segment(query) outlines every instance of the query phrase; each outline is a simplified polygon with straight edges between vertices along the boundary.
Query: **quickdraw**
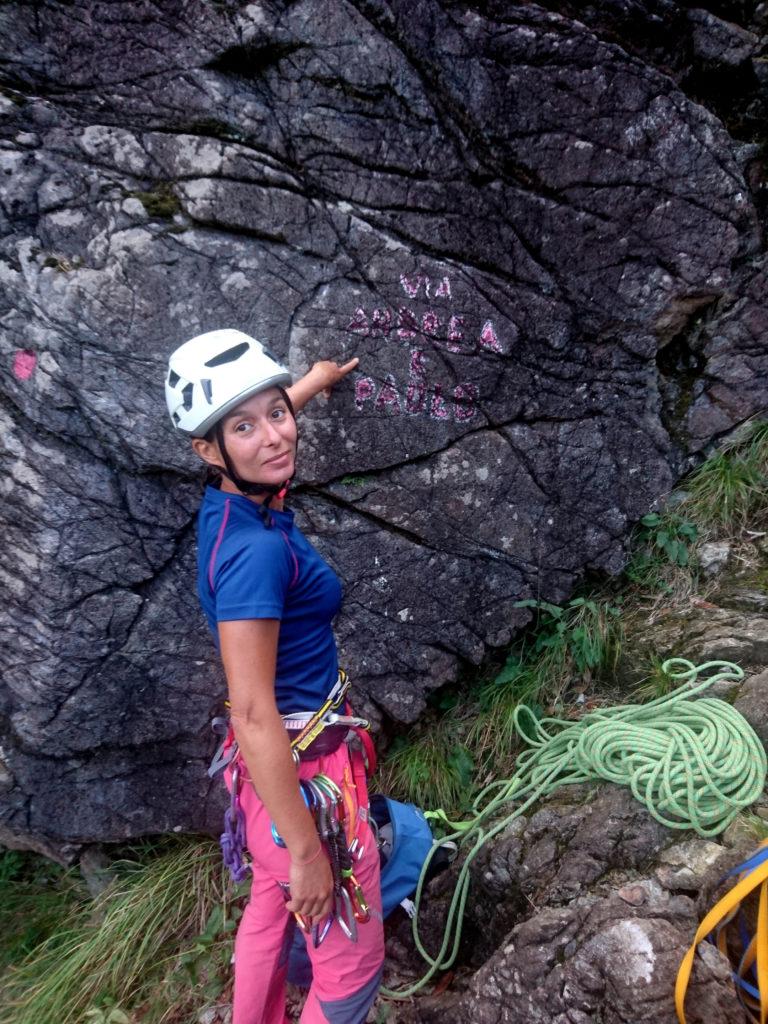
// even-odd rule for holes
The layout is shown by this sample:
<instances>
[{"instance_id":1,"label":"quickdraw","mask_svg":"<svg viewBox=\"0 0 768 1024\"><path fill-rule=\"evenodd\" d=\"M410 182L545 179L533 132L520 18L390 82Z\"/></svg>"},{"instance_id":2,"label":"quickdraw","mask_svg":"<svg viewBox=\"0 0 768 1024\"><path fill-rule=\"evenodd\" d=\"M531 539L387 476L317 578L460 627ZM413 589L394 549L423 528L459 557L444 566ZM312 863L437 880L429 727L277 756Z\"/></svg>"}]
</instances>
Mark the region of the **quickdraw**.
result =
<instances>
[{"instance_id":1,"label":"quickdraw","mask_svg":"<svg viewBox=\"0 0 768 1024\"><path fill-rule=\"evenodd\" d=\"M360 884L354 874L353 862L359 860L365 850L354 835L353 844L348 843L347 815L344 793L331 778L323 774L317 774L310 780L300 780L299 785L304 801L314 818L318 834L327 854L333 877L333 910L322 924L311 928L314 947L320 946L335 919L346 938L353 942L357 941L357 924L367 922L370 917L370 909ZM272 829L273 842L281 846L285 845L273 822ZM297 916L300 926L307 932L307 924ZM281 883L284 893L289 890Z\"/></svg>"},{"instance_id":2,"label":"quickdraw","mask_svg":"<svg viewBox=\"0 0 768 1024\"><path fill-rule=\"evenodd\" d=\"M239 779L240 771L239 766L235 766L232 773L230 803L224 815L224 830L220 838L220 842L224 864L228 869L234 883L238 884L246 878L250 870L250 866L245 860L246 846L245 815L240 803L239 794Z\"/></svg>"}]
</instances>

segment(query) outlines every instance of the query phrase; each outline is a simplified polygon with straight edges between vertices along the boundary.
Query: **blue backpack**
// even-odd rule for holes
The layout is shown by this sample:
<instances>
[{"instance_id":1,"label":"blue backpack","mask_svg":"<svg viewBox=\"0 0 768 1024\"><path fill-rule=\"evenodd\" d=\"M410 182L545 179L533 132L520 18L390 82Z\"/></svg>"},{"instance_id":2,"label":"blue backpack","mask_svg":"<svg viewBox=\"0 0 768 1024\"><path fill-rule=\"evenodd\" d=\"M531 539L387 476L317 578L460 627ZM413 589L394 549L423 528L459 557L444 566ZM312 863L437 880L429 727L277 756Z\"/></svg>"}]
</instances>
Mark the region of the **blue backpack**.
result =
<instances>
[{"instance_id":1,"label":"blue backpack","mask_svg":"<svg viewBox=\"0 0 768 1024\"><path fill-rule=\"evenodd\" d=\"M380 794L370 796L370 812L374 830L377 834L381 867L382 912L386 919L401 903L409 916L413 916L414 906L410 899L415 891L422 868L434 842L430 827L422 811L413 804L400 802ZM307 952L304 933L298 927L294 932L293 942L289 955L288 982L303 988L309 988L312 976L311 963ZM451 858L451 851L438 850L430 863L429 878L449 865Z\"/></svg>"},{"instance_id":2,"label":"blue backpack","mask_svg":"<svg viewBox=\"0 0 768 1024\"><path fill-rule=\"evenodd\" d=\"M399 904L403 904L411 917L410 898L415 891L423 865L433 845L433 836L429 825L422 811L413 804L400 802L380 794L373 794L370 799L370 811L378 834L381 874L382 909L385 919Z\"/></svg>"}]
</instances>

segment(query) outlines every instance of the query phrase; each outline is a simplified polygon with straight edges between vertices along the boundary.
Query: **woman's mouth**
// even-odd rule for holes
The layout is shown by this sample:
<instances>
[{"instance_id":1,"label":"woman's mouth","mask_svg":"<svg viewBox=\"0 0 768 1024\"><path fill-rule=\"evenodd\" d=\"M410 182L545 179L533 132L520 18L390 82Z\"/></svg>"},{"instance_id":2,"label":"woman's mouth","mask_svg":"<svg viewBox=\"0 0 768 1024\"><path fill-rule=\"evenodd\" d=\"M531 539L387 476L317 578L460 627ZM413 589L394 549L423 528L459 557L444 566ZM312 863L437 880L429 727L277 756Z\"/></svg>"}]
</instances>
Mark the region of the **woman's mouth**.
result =
<instances>
[{"instance_id":1,"label":"woman's mouth","mask_svg":"<svg viewBox=\"0 0 768 1024\"><path fill-rule=\"evenodd\" d=\"M291 453L290 451L286 451L265 461L264 465L277 467L285 463L290 459Z\"/></svg>"}]
</instances>

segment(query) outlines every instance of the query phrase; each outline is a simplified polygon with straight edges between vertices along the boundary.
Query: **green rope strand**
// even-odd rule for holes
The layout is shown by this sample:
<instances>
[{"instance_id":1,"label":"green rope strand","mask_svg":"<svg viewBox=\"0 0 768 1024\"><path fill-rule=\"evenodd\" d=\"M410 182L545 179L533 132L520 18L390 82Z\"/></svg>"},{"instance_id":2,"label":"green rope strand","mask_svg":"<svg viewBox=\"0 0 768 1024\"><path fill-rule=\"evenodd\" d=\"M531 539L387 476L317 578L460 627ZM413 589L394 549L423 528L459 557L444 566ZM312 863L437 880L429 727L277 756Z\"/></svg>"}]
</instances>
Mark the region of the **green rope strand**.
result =
<instances>
[{"instance_id":1,"label":"green rope strand","mask_svg":"<svg viewBox=\"0 0 768 1024\"><path fill-rule=\"evenodd\" d=\"M529 707L519 704L513 718L518 735L529 747L518 756L515 775L484 787L473 801L469 820L452 822L441 809L426 814L452 831L442 841L452 840L467 850L447 913L440 949L434 957L425 949L418 931L418 911L429 864L438 847L436 842L421 871L415 897L416 910L412 924L415 946L428 965L427 973L415 983L401 990L380 989L385 998L406 999L420 990L438 971L450 969L458 953L472 862L485 845L540 800L561 786L599 780L625 785L659 823L671 829L691 829L704 838L717 835L763 792L766 776L766 754L762 744L743 716L724 700L697 696L720 680L741 681L745 672L735 664L716 660L697 667L685 659L675 658L666 661L661 670L682 684L669 694L642 705L632 704L592 711L576 722L554 718L537 719Z\"/></svg>"}]
</instances>

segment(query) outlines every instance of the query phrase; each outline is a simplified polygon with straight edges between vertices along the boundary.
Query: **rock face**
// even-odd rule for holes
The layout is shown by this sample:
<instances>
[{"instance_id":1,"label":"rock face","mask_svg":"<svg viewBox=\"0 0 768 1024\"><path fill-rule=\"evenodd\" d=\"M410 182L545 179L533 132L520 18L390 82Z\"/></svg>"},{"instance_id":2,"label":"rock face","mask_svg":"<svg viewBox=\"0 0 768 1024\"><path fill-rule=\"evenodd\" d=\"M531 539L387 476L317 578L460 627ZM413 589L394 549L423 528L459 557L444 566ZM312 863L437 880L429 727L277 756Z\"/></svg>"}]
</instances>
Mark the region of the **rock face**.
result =
<instances>
[{"instance_id":1,"label":"rock face","mask_svg":"<svg viewBox=\"0 0 768 1024\"><path fill-rule=\"evenodd\" d=\"M0 574L3 603L0 838L66 857L73 845L166 830L216 828L220 797L205 784L206 722L221 693L221 678L193 593L194 514L200 489L192 456L166 426L161 386L168 350L199 331L231 324L266 339L298 374L319 357L360 355L360 372L326 404L319 400L304 416L296 504L302 524L347 583L338 637L362 707L376 720L414 721L428 691L508 640L526 617L513 603L530 595L562 601L586 570L618 571L627 529L674 481L684 458L765 405L764 286L760 229L764 166L696 99L712 94L712 40L728 36L727 74L762 70L760 25L729 29L722 3L715 18L664 2L590 5L458 5L447 0L143 3L0 4L0 330L4 559ZM669 25L682 29L673 53Z\"/></svg>"},{"instance_id":2,"label":"rock face","mask_svg":"<svg viewBox=\"0 0 768 1024\"><path fill-rule=\"evenodd\" d=\"M692 897L703 886L710 888L740 858L735 849L698 839L679 842L660 853L661 865L654 871L649 869L671 836L624 790L610 785L592 793L584 787L566 788L529 820L519 819L499 837L473 870L472 892L459 961L478 968L471 976L459 975L451 992L417 1000L413 1009L396 1019L423 1024L464 1020L486 1024L587 1024L597 1020L612 1024L677 1024L673 998L674 978L707 903ZM713 947L702 944L685 1004L688 1022L740 1022L744 1013L732 989L729 965ZM454 878L444 877L433 883L421 919L420 935L429 951L440 948L440 927ZM408 924L389 943L390 964L413 962Z\"/></svg>"}]
</instances>

